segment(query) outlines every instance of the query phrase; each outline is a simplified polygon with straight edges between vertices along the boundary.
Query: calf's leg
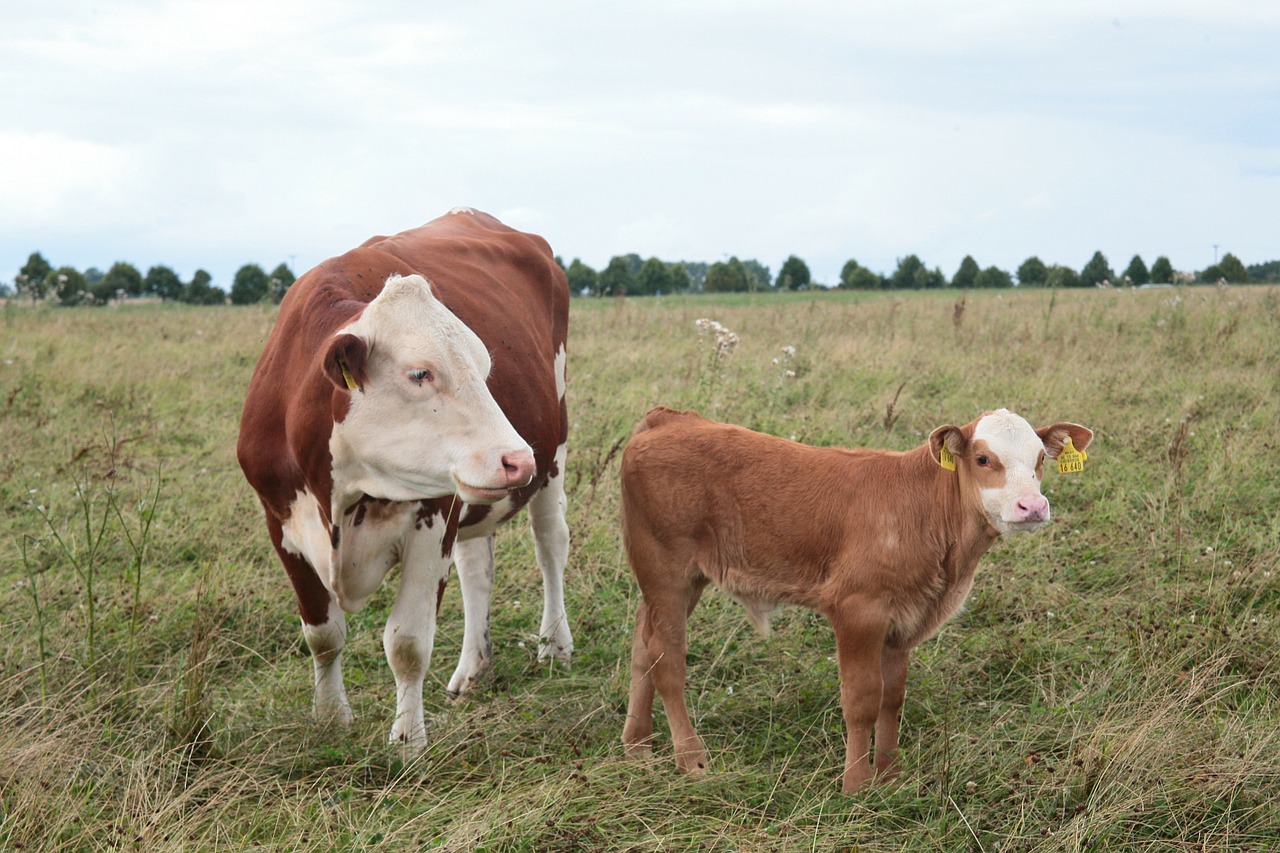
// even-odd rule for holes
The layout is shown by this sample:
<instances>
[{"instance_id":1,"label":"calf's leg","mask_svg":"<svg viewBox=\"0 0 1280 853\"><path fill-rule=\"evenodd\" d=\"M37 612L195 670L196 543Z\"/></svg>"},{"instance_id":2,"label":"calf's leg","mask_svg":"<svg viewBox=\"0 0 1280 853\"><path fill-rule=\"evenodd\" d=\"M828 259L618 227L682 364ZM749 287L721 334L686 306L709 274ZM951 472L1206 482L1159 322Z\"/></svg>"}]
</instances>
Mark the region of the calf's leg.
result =
<instances>
[{"instance_id":1,"label":"calf's leg","mask_svg":"<svg viewBox=\"0 0 1280 853\"><path fill-rule=\"evenodd\" d=\"M626 719L622 738L627 758L643 758L650 754L652 746L654 685L650 675L653 663L648 650L648 637L651 632L648 625L648 606L643 600L637 609L632 649L630 692Z\"/></svg>"},{"instance_id":2,"label":"calf's leg","mask_svg":"<svg viewBox=\"0 0 1280 853\"><path fill-rule=\"evenodd\" d=\"M688 773L703 773L707 768L706 749L692 726L684 698L687 647L686 636L687 617L696 606L708 580L700 577L679 590L652 589L638 610L636 631L633 638L632 685L623 739L629 757L645 756L650 748L652 729L652 701L655 690L661 697L669 724L678 768Z\"/></svg>"},{"instance_id":3,"label":"calf's leg","mask_svg":"<svg viewBox=\"0 0 1280 853\"><path fill-rule=\"evenodd\" d=\"M856 791L870 780L873 774L870 758L870 739L882 705L883 684L882 655L888 620L876 603L862 600L846 600L832 618L836 638L840 678L840 698L846 730L846 756L842 790L846 794Z\"/></svg>"},{"instance_id":4,"label":"calf's leg","mask_svg":"<svg viewBox=\"0 0 1280 853\"><path fill-rule=\"evenodd\" d=\"M877 779L889 780L898 776L901 770L898 758L898 740L900 713L905 697L909 650L886 647L882 652L881 665L883 688L880 711L875 726L875 768Z\"/></svg>"}]
</instances>

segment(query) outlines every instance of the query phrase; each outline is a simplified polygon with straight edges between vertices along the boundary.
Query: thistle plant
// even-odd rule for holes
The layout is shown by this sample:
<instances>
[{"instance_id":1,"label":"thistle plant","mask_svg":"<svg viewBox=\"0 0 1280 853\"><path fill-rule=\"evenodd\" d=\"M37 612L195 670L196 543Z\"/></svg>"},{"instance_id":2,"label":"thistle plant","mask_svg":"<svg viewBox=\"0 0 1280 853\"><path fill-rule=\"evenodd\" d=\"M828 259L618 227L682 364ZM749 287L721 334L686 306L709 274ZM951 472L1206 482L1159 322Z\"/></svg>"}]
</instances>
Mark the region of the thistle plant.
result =
<instances>
[{"instance_id":1,"label":"thistle plant","mask_svg":"<svg viewBox=\"0 0 1280 853\"><path fill-rule=\"evenodd\" d=\"M708 413L714 415L718 408L718 392L722 382L723 364L739 342L739 336L719 322L711 319L702 318L695 321L695 327L700 337L710 336L711 347L705 356L698 384L698 398L708 402Z\"/></svg>"}]
</instances>

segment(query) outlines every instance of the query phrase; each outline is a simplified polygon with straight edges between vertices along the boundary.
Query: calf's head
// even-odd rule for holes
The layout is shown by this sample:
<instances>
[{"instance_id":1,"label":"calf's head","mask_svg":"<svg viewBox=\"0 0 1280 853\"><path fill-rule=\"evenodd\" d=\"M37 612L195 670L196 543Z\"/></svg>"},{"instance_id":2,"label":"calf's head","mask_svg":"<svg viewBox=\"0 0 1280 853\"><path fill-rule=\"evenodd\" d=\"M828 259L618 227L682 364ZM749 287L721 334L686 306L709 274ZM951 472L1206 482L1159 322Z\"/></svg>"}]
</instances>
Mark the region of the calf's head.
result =
<instances>
[{"instance_id":1,"label":"calf's head","mask_svg":"<svg viewBox=\"0 0 1280 853\"><path fill-rule=\"evenodd\" d=\"M1076 450L1083 451L1093 438L1092 430L1073 423L1058 423L1036 430L1024 419L1004 408L983 415L965 427L943 426L933 431L929 439L932 456L946 467L952 467L964 493L972 496L984 513L989 524L1000 534L1033 530L1050 520L1050 504L1040 491L1045 458L1056 459L1069 440Z\"/></svg>"},{"instance_id":2,"label":"calf's head","mask_svg":"<svg viewBox=\"0 0 1280 853\"><path fill-rule=\"evenodd\" d=\"M343 483L344 490L397 501L444 497L455 493L469 503L491 503L531 481L535 472L532 451L503 414L486 384L492 361L482 340L436 298L422 276L392 276L359 318L336 334L323 355L322 370L339 390L349 395L345 407L337 406L330 443L336 483Z\"/></svg>"}]
</instances>

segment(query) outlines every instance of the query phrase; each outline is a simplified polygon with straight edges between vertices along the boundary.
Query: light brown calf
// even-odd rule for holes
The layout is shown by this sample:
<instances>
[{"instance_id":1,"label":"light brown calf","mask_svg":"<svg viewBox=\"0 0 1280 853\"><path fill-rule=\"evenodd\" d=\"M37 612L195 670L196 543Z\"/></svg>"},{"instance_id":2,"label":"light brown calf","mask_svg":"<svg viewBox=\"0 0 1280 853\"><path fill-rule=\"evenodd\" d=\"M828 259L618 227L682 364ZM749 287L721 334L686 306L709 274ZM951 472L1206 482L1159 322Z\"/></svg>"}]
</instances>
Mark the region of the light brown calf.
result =
<instances>
[{"instance_id":1,"label":"light brown calf","mask_svg":"<svg viewBox=\"0 0 1280 853\"><path fill-rule=\"evenodd\" d=\"M961 606L971 587L978 560L1002 533L1031 530L1049 521L1049 506L1039 489L1044 457L1057 458L1068 442L1082 452L1094 435L1088 428L1063 422L1037 430L1007 410L992 411L963 427L939 426L925 445L908 452L811 447L705 419L696 414L657 407L640 421L623 456L621 472L623 529L627 554L643 594L634 632L630 699L623 739L628 756L644 756L651 748L653 695L656 687L666 710L678 767L691 773L706 771L706 749L692 726L684 701L687 619L709 582L721 587L745 605L752 623L764 629L771 611L783 603L802 605L825 614L834 627L838 652L841 706L848 733L842 791L851 793L878 773L884 779L897 774L898 729L910 649L929 637ZM874 771L870 753L873 728L876 747Z\"/></svg>"}]
</instances>

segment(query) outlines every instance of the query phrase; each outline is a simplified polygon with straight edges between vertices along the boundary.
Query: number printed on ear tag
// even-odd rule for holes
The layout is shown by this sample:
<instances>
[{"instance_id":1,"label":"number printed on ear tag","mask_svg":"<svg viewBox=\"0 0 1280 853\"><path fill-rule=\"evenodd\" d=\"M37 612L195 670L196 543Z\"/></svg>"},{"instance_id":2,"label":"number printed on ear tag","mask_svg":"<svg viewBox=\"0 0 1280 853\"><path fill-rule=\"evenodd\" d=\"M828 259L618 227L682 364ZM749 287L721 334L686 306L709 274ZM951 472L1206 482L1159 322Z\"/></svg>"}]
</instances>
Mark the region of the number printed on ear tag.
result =
<instances>
[{"instance_id":1,"label":"number printed on ear tag","mask_svg":"<svg viewBox=\"0 0 1280 853\"><path fill-rule=\"evenodd\" d=\"M1071 438L1067 437L1064 445L1057 458L1058 471L1062 474L1083 472L1087 456L1085 452L1074 448Z\"/></svg>"}]
</instances>

